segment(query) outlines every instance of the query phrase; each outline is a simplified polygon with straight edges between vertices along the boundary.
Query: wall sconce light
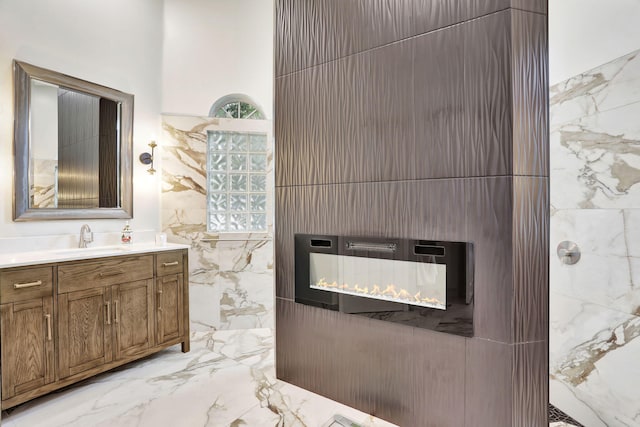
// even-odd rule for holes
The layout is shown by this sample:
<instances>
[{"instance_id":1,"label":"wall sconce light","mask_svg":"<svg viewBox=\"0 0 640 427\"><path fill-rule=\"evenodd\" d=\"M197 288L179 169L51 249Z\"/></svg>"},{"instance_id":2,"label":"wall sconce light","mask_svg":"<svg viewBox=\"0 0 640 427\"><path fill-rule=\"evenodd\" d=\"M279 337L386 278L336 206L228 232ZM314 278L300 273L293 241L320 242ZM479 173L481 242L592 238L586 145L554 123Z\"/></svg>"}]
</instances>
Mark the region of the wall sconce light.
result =
<instances>
[{"instance_id":1,"label":"wall sconce light","mask_svg":"<svg viewBox=\"0 0 640 427\"><path fill-rule=\"evenodd\" d=\"M157 145L155 141L152 141L148 144L151 148L151 153L145 152L141 154L140 153L139 159L141 163L146 165L150 165L149 169L147 170L150 174L154 174L156 171L153 166L154 166L154 150Z\"/></svg>"}]
</instances>

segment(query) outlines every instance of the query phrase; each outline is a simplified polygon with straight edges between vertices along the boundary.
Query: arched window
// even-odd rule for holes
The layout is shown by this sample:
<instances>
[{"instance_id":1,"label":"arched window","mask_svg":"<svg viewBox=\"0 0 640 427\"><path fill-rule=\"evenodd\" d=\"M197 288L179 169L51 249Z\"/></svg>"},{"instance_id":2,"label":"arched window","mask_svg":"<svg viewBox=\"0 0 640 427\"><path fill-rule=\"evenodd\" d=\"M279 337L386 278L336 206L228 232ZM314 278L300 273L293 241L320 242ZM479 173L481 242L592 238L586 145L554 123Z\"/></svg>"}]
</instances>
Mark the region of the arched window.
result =
<instances>
[{"instance_id":1,"label":"arched window","mask_svg":"<svg viewBox=\"0 0 640 427\"><path fill-rule=\"evenodd\" d=\"M221 121L218 130L207 130L207 231L221 233L256 232L263 233L268 231L271 212L271 195L268 189L271 181L269 160L271 156L270 125L264 118L264 113L247 95L233 94L221 98L213 104L210 110L210 117L234 119L256 119L254 120L235 120Z\"/></svg>"},{"instance_id":2,"label":"arched window","mask_svg":"<svg viewBox=\"0 0 640 427\"><path fill-rule=\"evenodd\" d=\"M265 119L264 111L248 96L243 94L231 94L223 97L216 101L211 108L209 113L209 117L241 119Z\"/></svg>"}]
</instances>

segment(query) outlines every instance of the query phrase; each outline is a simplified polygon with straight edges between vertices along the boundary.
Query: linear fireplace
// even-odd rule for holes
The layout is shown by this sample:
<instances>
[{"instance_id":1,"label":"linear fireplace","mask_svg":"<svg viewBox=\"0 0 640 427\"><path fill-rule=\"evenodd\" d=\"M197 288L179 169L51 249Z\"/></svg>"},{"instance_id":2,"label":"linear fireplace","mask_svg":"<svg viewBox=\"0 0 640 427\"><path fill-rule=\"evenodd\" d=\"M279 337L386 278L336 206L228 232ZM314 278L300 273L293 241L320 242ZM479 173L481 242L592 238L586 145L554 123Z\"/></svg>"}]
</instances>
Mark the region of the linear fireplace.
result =
<instances>
[{"instance_id":1,"label":"linear fireplace","mask_svg":"<svg viewBox=\"0 0 640 427\"><path fill-rule=\"evenodd\" d=\"M473 336L473 279L472 244L463 242L454 242L316 235L296 234L295 239L295 298L296 302L347 313L465 336Z\"/></svg>"}]
</instances>

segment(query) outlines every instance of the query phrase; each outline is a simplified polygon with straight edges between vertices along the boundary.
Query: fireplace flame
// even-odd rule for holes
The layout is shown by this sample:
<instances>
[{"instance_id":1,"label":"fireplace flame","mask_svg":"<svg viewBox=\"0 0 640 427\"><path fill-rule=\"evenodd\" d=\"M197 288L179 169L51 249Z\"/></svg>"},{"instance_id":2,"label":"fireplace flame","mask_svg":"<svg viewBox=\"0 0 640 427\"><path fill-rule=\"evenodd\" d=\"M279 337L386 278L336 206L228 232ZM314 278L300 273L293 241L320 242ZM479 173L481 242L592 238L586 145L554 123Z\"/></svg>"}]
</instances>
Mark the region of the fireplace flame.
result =
<instances>
[{"instance_id":1,"label":"fireplace flame","mask_svg":"<svg viewBox=\"0 0 640 427\"><path fill-rule=\"evenodd\" d=\"M385 287L384 290L377 284L373 284L372 289L369 290L368 286L361 287L357 282L353 287L345 283L340 285L335 281L331 282L327 282L325 278L321 278L315 285L315 287L331 289L338 289L344 291L366 295L391 298L411 303L415 302L420 303L433 304L442 306L445 304L436 298L423 297L420 290L416 294L412 294L407 290L403 288L397 289L395 284L390 284Z\"/></svg>"}]
</instances>

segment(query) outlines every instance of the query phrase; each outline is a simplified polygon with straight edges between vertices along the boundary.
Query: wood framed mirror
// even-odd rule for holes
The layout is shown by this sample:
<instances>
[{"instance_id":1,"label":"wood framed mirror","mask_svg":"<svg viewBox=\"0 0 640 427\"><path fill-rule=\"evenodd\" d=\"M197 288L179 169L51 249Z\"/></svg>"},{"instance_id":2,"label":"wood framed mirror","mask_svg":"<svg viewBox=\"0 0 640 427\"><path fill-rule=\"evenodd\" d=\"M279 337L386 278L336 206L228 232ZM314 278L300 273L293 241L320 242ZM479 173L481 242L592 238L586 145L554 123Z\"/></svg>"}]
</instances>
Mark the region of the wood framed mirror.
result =
<instances>
[{"instance_id":1,"label":"wood framed mirror","mask_svg":"<svg viewBox=\"0 0 640 427\"><path fill-rule=\"evenodd\" d=\"M13 221L80 219L131 218L133 213L132 166L133 106L134 96L120 91L16 60L14 64L14 208Z\"/></svg>"}]
</instances>

